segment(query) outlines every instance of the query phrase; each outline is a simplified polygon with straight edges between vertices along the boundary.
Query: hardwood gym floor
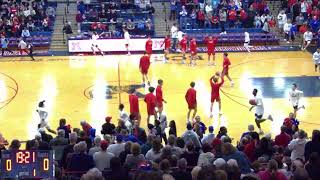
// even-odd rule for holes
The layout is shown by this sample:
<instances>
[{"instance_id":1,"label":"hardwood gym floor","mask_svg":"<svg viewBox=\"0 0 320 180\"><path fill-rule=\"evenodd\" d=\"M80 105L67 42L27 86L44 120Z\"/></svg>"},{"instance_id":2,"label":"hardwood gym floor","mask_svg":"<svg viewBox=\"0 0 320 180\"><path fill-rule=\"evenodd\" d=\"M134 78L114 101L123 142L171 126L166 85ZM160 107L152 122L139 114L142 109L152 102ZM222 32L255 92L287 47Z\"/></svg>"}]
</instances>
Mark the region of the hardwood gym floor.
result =
<instances>
[{"instance_id":1,"label":"hardwood gym floor","mask_svg":"<svg viewBox=\"0 0 320 180\"><path fill-rule=\"evenodd\" d=\"M140 86L142 80L138 68L138 61L141 55L113 55L115 56L60 57L56 56L50 57L38 57L36 62L29 61L29 57L21 58L1 58L0 69L0 132L9 140L16 138L23 140L34 137L39 120L36 110L39 101L45 100L49 114L48 120L51 127L55 129L58 125L59 119L64 118L74 127L80 127L80 120L86 120L99 130L104 121L104 116L113 116L112 122L117 124L118 110L118 105L120 101L125 104L126 111L129 111L127 90L134 85L142 95L148 90ZM227 79L221 92L223 117L218 118L218 107L215 105L215 113L213 118L209 119L210 95L210 89L209 78L217 71L222 70L222 53L217 53L216 58L217 66L207 66L207 54L199 54L201 60L196 67L180 64L178 55L172 55L169 63L165 64L161 61L162 55L153 55L150 73L151 83L155 86L159 78L164 80L163 90L165 99L169 102L163 106L169 121L175 119L179 136L185 130L187 107L184 97L191 81L195 81L198 95L198 113L207 126L213 124L216 134L221 125L227 126L230 137L239 137L242 132L246 130L249 123L254 123L254 111L249 113L249 106L248 102L253 88L258 88L264 97L265 115L272 114L274 118L274 122L267 121L261 125L265 133L278 134L283 119L293 110L287 96L292 83L296 82L305 93L303 101L307 109L298 111L298 118L301 122L300 128L305 129L310 137L312 129L319 128L320 85L319 74L315 72L311 53L300 52L269 52L245 53L228 53L232 64L229 72L235 83L235 87L231 87ZM140 107L142 115L142 126L146 127L146 105L141 98ZM123 92L119 93L118 88L119 83Z\"/></svg>"}]
</instances>

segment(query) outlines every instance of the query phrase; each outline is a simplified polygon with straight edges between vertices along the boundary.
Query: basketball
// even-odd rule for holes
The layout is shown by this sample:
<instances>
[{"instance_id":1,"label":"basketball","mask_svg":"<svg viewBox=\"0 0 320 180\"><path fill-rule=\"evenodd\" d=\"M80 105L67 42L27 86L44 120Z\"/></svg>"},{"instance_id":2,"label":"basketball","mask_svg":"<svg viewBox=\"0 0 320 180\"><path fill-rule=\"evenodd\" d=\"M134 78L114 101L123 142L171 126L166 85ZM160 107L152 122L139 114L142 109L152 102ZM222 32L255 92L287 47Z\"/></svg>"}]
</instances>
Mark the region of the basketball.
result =
<instances>
[{"instance_id":1,"label":"basketball","mask_svg":"<svg viewBox=\"0 0 320 180\"><path fill-rule=\"evenodd\" d=\"M255 100L256 99L250 99L249 102L250 105L256 105L257 104Z\"/></svg>"}]
</instances>

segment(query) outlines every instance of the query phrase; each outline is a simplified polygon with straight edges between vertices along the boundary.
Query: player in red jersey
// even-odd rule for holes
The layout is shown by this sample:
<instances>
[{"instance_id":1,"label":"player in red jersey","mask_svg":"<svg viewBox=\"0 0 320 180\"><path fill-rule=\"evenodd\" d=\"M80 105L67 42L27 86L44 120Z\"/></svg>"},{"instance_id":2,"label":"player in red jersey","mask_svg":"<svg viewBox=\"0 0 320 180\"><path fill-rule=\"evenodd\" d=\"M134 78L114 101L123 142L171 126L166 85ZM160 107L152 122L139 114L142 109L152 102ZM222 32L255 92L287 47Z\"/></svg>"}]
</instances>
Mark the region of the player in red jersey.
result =
<instances>
[{"instance_id":1,"label":"player in red jersey","mask_svg":"<svg viewBox=\"0 0 320 180\"><path fill-rule=\"evenodd\" d=\"M181 41L180 42L180 46L183 57L182 56L183 60L182 58L182 64L185 64L186 58L186 54L185 56L187 49L187 38L184 34L183 37Z\"/></svg>"},{"instance_id":2,"label":"player in red jersey","mask_svg":"<svg viewBox=\"0 0 320 180\"><path fill-rule=\"evenodd\" d=\"M150 118L152 116L154 116L156 121L157 117L157 115L155 110L156 104L156 97L153 93L155 89L154 87L149 87L149 93L145 95L144 101L146 102L147 108L148 117L147 118L147 124L149 124Z\"/></svg>"},{"instance_id":3,"label":"player in red jersey","mask_svg":"<svg viewBox=\"0 0 320 180\"><path fill-rule=\"evenodd\" d=\"M150 81L148 79L148 72L150 65L150 58L147 54L146 56L146 51L143 56L140 58L139 67L140 71L142 75L143 82L143 86L145 86L145 80L147 80L149 87L150 85Z\"/></svg>"},{"instance_id":4,"label":"player in red jersey","mask_svg":"<svg viewBox=\"0 0 320 180\"><path fill-rule=\"evenodd\" d=\"M168 61L168 54L170 53L171 41L170 35L167 35L164 40L162 46L161 44L161 48L164 44L164 60L166 64Z\"/></svg>"},{"instance_id":5,"label":"player in red jersey","mask_svg":"<svg viewBox=\"0 0 320 180\"><path fill-rule=\"evenodd\" d=\"M224 58L223 62L223 66L222 75L221 73L222 78L225 76L228 78L231 83L231 86L235 85L234 84L234 83L230 77L228 71L229 71L229 67L231 64L231 63L228 57L228 53L224 53L223 58Z\"/></svg>"},{"instance_id":6,"label":"player in red jersey","mask_svg":"<svg viewBox=\"0 0 320 180\"><path fill-rule=\"evenodd\" d=\"M211 98L210 115L211 119L213 116L212 112L213 110L213 106L215 101L218 102L219 106L219 115L221 115L221 103L220 92L219 94L220 90L220 87L223 85L224 81L223 77L221 77L221 82L218 82L219 78L219 75L218 77L216 72L216 75L215 75L210 78L211 92Z\"/></svg>"},{"instance_id":7,"label":"player in red jersey","mask_svg":"<svg viewBox=\"0 0 320 180\"><path fill-rule=\"evenodd\" d=\"M149 57L151 57L152 53L152 45L153 43L150 36L149 36L147 40L145 45L145 49Z\"/></svg>"},{"instance_id":8,"label":"player in red jersey","mask_svg":"<svg viewBox=\"0 0 320 180\"><path fill-rule=\"evenodd\" d=\"M215 47L217 43L218 40L215 36L214 38L211 36L209 36L209 37L205 39L205 41L207 45L208 61L208 65L216 65L215 64ZM210 58L212 54L212 64L210 62Z\"/></svg>"},{"instance_id":9,"label":"player in red jersey","mask_svg":"<svg viewBox=\"0 0 320 180\"><path fill-rule=\"evenodd\" d=\"M188 105L188 110L187 117L188 123L190 120L190 114L193 109L193 111L192 119L194 119L196 115L197 111L197 107L196 90L194 89L195 85L195 82L191 82L190 84L190 88L187 91L185 95L185 99Z\"/></svg>"},{"instance_id":10,"label":"player in red jersey","mask_svg":"<svg viewBox=\"0 0 320 180\"><path fill-rule=\"evenodd\" d=\"M156 99L157 105L159 116L160 117L161 117L163 109L163 102L166 103L166 102L163 98L163 90L162 92L163 80L161 79L158 80L158 85L156 89Z\"/></svg>"},{"instance_id":11,"label":"player in red jersey","mask_svg":"<svg viewBox=\"0 0 320 180\"><path fill-rule=\"evenodd\" d=\"M190 42L190 52L191 56L190 65L193 66L191 65L196 65L195 60L196 60L197 50L197 46L196 39L194 38L192 38Z\"/></svg>"},{"instance_id":12,"label":"player in red jersey","mask_svg":"<svg viewBox=\"0 0 320 180\"><path fill-rule=\"evenodd\" d=\"M141 117L139 109L139 99L137 95L136 96L136 91L134 88L130 90L129 100L130 108L130 115L134 115L135 119L139 120L140 122Z\"/></svg>"}]
</instances>

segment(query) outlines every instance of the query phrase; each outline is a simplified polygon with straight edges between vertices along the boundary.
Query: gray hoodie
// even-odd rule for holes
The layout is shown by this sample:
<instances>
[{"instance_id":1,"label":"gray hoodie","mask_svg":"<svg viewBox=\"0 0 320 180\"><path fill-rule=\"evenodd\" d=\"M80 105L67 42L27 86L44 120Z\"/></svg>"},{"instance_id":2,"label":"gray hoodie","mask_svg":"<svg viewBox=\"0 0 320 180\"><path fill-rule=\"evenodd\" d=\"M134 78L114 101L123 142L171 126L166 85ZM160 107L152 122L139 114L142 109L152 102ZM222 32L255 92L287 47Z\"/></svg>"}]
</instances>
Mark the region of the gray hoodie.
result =
<instances>
[{"instance_id":1,"label":"gray hoodie","mask_svg":"<svg viewBox=\"0 0 320 180\"><path fill-rule=\"evenodd\" d=\"M187 130L182 136L182 138L186 144L191 141L193 142L194 146L199 148L200 146L201 148L201 145L197 134L192 130Z\"/></svg>"},{"instance_id":2,"label":"gray hoodie","mask_svg":"<svg viewBox=\"0 0 320 180\"><path fill-rule=\"evenodd\" d=\"M305 145L307 142L307 140L305 139L300 139L296 138L298 139L293 139L289 144L288 146L289 150L293 151L291 153L291 159L292 161L297 159L298 158L304 160L305 160L304 155Z\"/></svg>"}]
</instances>

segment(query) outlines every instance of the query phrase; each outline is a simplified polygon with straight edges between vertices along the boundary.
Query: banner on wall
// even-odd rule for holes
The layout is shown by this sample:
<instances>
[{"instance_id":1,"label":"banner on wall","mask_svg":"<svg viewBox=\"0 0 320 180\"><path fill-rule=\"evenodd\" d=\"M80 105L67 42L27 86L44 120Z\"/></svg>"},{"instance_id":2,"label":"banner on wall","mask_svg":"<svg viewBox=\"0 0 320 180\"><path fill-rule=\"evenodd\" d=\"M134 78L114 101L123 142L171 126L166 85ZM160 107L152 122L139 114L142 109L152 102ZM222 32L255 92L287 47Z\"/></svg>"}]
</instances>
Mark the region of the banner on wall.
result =
<instances>
[{"instance_id":1,"label":"banner on wall","mask_svg":"<svg viewBox=\"0 0 320 180\"><path fill-rule=\"evenodd\" d=\"M77 53L81 52L85 53L86 52L92 52L92 44L98 45L98 46L102 51L107 52L117 52L126 51L126 46L125 48L126 40L124 39L102 39L98 40L69 40L68 43L68 48L69 52L73 53ZM130 39L129 44L129 51L145 51L145 44L147 40L147 38L143 39ZM163 50L164 46L162 48L161 46L164 40L164 38L154 38L152 39L153 43L153 50Z\"/></svg>"}]
</instances>

